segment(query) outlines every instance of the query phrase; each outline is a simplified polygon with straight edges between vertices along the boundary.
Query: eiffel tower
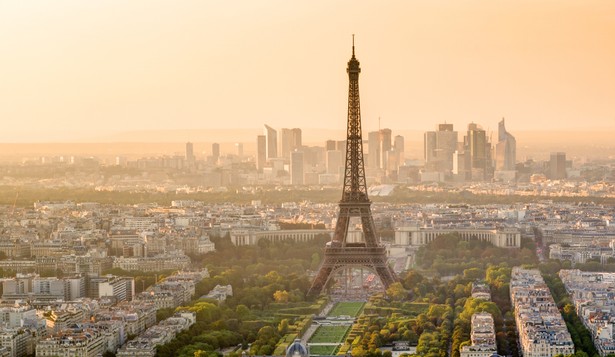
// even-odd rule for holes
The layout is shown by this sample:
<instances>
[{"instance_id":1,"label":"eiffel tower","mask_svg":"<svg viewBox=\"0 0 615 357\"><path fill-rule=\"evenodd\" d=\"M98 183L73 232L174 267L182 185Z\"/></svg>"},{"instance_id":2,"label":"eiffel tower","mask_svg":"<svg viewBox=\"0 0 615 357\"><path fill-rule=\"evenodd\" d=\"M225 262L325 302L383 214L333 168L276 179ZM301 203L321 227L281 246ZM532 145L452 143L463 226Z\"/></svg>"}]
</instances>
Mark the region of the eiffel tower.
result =
<instances>
[{"instance_id":1,"label":"eiffel tower","mask_svg":"<svg viewBox=\"0 0 615 357\"><path fill-rule=\"evenodd\" d=\"M339 203L339 213L333 240L327 243L324 252L324 259L308 293L313 296L323 292L328 282L334 274L344 269L356 267L365 268L374 272L380 279L385 288L397 281L396 275L388 264L385 247L378 243L371 211L371 202L368 197L364 167L360 107L358 78L361 71L358 61L355 56L354 35L353 36L352 57L348 63L347 71L349 78L346 159L344 181L342 197ZM360 218L364 238L364 242L358 243L347 243L347 236L351 217Z\"/></svg>"}]
</instances>

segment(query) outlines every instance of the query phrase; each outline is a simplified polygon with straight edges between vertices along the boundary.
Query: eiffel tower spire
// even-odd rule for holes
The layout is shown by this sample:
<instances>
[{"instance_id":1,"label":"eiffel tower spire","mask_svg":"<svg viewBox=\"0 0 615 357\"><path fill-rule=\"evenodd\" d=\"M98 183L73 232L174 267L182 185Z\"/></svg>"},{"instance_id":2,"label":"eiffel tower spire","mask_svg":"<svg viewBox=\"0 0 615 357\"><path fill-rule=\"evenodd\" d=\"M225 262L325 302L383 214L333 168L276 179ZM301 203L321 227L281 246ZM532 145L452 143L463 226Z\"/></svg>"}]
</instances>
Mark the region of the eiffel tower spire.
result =
<instances>
[{"instance_id":1,"label":"eiffel tower spire","mask_svg":"<svg viewBox=\"0 0 615 357\"><path fill-rule=\"evenodd\" d=\"M323 262L308 294L312 296L323 291L332 275L343 269L354 267L364 267L374 272L380 279L385 288L397 280L396 275L387 263L386 250L376 239L375 227L371 213L371 202L368 197L363 156L359 87L358 78L361 71L359 62L355 57L354 34L353 41L352 56L348 63L347 71L349 78L347 130L345 171L342 197L339 203L339 213L333 240L325 248ZM347 237L351 217L360 218L364 239L363 243L347 243Z\"/></svg>"}]
</instances>

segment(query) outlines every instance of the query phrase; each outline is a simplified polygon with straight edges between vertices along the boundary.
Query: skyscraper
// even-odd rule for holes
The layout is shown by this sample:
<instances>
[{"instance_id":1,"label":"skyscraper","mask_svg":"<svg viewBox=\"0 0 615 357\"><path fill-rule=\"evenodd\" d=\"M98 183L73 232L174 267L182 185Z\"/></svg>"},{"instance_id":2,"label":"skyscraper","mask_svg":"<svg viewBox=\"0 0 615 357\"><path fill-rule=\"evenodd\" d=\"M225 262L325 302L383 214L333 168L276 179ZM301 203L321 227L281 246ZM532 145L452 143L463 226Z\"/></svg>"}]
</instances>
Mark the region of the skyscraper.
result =
<instances>
[{"instance_id":1,"label":"skyscraper","mask_svg":"<svg viewBox=\"0 0 615 357\"><path fill-rule=\"evenodd\" d=\"M296 128L290 129L284 128L280 130L280 151L278 152L279 156L289 159L291 152L296 150L300 150L302 146L302 132L300 128Z\"/></svg>"},{"instance_id":2,"label":"skyscraper","mask_svg":"<svg viewBox=\"0 0 615 357\"><path fill-rule=\"evenodd\" d=\"M336 141L336 150L338 150L344 153L346 152L346 140L338 140L340 141Z\"/></svg>"},{"instance_id":3,"label":"skyscraper","mask_svg":"<svg viewBox=\"0 0 615 357\"><path fill-rule=\"evenodd\" d=\"M344 159L341 151L335 150L326 150L326 169L328 174L340 174L343 167Z\"/></svg>"},{"instance_id":4,"label":"skyscraper","mask_svg":"<svg viewBox=\"0 0 615 357\"><path fill-rule=\"evenodd\" d=\"M491 145L487 138L485 130L475 123L470 123L468 127L467 135L464 139L465 162L465 166L468 173L467 179L479 181L492 178L491 149Z\"/></svg>"},{"instance_id":5,"label":"skyscraper","mask_svg":"<svg viewBox=\"0 0 615 357\"><path fill-rule=\"evenodd\" d=\"M236 155L240 158L244 157L243 156L243 143L235 143L236 151Z\"/></svg>"},{"instance_id":6,"label":"skyscraper","mask_svg":"<svg viewBox=\"0 0 615 357\"><path fill-rule=\"evenodd\" d=\"M388 169L391 170L398 170L398 167L403 165L405 160L405 154L404 156L405 147L404 136L398 135L394 137L393 149L395 164ZM389 162L393 162L390 159Z\"/></svg>"},{"instance_id":7,"label":"skyscraper","mask_svg":"<svg viewBox=\"0 0 615 357\"><path fill-rule=\"evenodd\" d=\"M303 152L297 151L293 151L290 155L290 173L291 185L304 185L304 159Z\"/></svg>"},{"instance_id":8,"label":"skyscraper","mask_svg":"<svg viewBox=\"0 0 615 357\"><path fill-rule=\"evenodd\" d=\"M435 166L437 145L436 132L434 131L429 131L424 133L424 158L426 166L427 167L435 171ZM434 166L433 168L430 166Z\"/></svg>"},{"instance_id":9,"label":"skyscraper","mask_svg":"<svg viewBox=\"0 0 615 357\"><path fill-rule=\"evenodd\" d=\"M262 171L265 165L266 159L266 136L264 135L258 135L257 138L257 148L256 163L256 167L259 172L263 172Z\"/></svg>"},{"instance_id":10,"label":"skyscraper","mask_svg":"<svg viewBox=\"0 0 615 357\"><path fill-rule=\"evenodd\" d=\"M325 143L325 150L327 151L331 151L336 150L336 141L334 140L327 140Z\"/></svg>"},{"instance_id":11,"label":"skyscraper","mask_svg":"<svg viewBox=\"0 0 615 357\"><path fill-rule=\"evenodd\" d=\"M220 156L220 144L218 143L213 143L212 146L212 160L215 165L218 161Z\"/></svg>"},{"instance_id":12,"label":"skyscraper","mask_svg":"<svg viewBox=\"0 0 615 357\"><path fill-rule=\"evenodd\" d=\"M453 124L439 124L437 134L436 132L437 147L436 156L439 163L437 168L447 173L452 170L453 153L457 150L458 140L458 133L453 128Z\"/></svg>"},{"instance_id":13,"label":"skyscraper","mask_svg":"<svg viewBox=\"0 0 615 357\"><path fill-rule=\"evenodd\" d=\"M277 139L277 131L267 125L264 125L264 132L266 139L266 159L268 160L272 158L278 158L277 147L278 146Z\"/></svg>"},{"instance_id":14,"label":"skyscraper","mask_svg":"<svg viewBox=\"0 0 615 357\"><path fill-rule=\"evenodd\" d=\"M299 128L293 128L292 131L292 142L291 149L294 150L299 150L303 147L302 140L302 130Z\"/></svg>"},{"instance_id":15,"label":"skyscraper","mask_svg":"<svg viewBox=\"0 0 615 357\"><path fill-rule=\"evenodd\" d=\"M449 175L453 169L453 154L457 149L458 135L457 131L454 131L452 124L439 124L436 131L432 131L426 132L424 136L425 160L427 170L441 172Z\"/></svg>"},{"instance_id":16,"label":"skyscraper","mask_svg":"<svg viewBox=\"0 0 615 357\"><path fill-rule=\"evenodd\" d=\"M380 168L387 170L389 169L388 164L389 160L388 157L390 152L392 148L392 133L391 129L386 128L379 130L380 136L380 153L381 157L380 162Z\"/></svg>"},{"instance_id":17,"label":"skyscraper","mask_svg":"<svg viewBox=\"0 0 615 357\"><path fill-rule=\"evenodd\" d=\"M405 150L405 142L404 137L400 135L396 135L394 139L394 150L399 153L403 153Z\"/></svg>"},{"instance_id":18,"label":"skyscraper","mask_svg":"<svg viewBox=\"0 0 615 357\"><path fill-rule=\"evenodd\" d=\"M191 142L187 142L186 145L186 160L189 161L194 161L195 157L194 156L193 143Z\"/></svg>"},{"instance_id":19,"label":"skyscraper","mask_svg":"<svg viewBox=\"0 0 615 357\"><path fill-rule=\"evenodd\" d=\"M368 132L368 153L367 164L368 168L373 169L379 169L381 166L381 152L380 135L380 131Z\"/></svg>"},{"instance_id":20,"label":"skyscraper","mask_svg":"<svg viewBox=\"0 0 615 357\"><path fill-rule=\"evenodd\" d=\"M514 171L516 163L516 140L513 135L507 132L505 126L505 121L503 118L498 125L498 142L496 145L496 158L495 171Z\"/></svg>"},{"instance_id":21,"label":"skyscraper","mask_svg":"<svg viewBox=\"0 0 615 357\"><path fill-rule=\"evenodd\" d=\"M567 177L566 168L566 154L563 152L555 152L550 154L549 169L550 174L548 178L557 180L561 179L565 179Z\"/></svg>"}]
</instances>

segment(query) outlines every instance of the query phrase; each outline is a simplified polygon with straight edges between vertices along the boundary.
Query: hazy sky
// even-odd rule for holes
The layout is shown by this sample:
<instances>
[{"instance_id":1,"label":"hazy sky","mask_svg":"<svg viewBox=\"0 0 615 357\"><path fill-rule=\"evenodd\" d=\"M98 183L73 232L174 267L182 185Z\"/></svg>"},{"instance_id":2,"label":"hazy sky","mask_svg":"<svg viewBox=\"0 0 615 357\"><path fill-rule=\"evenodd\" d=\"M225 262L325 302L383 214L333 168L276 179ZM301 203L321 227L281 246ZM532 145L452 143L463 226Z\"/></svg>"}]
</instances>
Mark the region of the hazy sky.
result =
<instances>
[{"instance_id":1,"label":"hazy sky","mask_svg":"<svg viewBox=\"0 0 615 357\"><path fill-rule=\"evenodd\" d=\"M264 122L274 127L300 127L343 129L346 123L347 77L345 67L351 53L351 33L356 33L356 52L362 68L360 84L364 130L374 130L381 116L383 128L426 130L445 120L460 129L473 121L495 130L500 117L506 117L509 130L597 127L615 131L615 0L543 1L534 0L496 1L312 1L264 0L174 1L132 0L18 1L0 0L0 141L82 140L116 132L133 130L232 128L261 128Z\"/></svg>"}]
</instances>

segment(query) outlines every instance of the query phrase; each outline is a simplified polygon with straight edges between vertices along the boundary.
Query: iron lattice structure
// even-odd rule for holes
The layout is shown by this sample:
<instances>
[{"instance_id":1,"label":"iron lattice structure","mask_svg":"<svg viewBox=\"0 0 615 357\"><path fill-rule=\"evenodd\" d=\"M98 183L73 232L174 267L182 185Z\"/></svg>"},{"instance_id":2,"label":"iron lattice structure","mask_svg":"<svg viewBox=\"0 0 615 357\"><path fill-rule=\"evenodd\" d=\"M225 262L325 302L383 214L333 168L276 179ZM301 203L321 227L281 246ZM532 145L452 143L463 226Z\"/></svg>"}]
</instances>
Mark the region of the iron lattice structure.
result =
<instances>
[{"instance_id":1,"label":"iron lattice structure","mask_svg":"<svg viewBox=\"0 0 615 357\"><path fill-rule=\"evenodd\" d=\"M361 71L359 62L355 56L354 41L353 37L352 57L348 63L347 71L349 78L348 111L345 171L342 198L339 204L339 214L333 239L325 248L323 261L307 295L315 295L323 292L333 274L345 268L360 267L366 268L377 274L386 289L398 279L388 264L385 247L377 241L374 223L371 212L371 202L368 197L364 166L358 77ZM348 243L347 238L350 221L352 217L360 218L364 239L364 243Z\"/></svg>"}]
</instances>

